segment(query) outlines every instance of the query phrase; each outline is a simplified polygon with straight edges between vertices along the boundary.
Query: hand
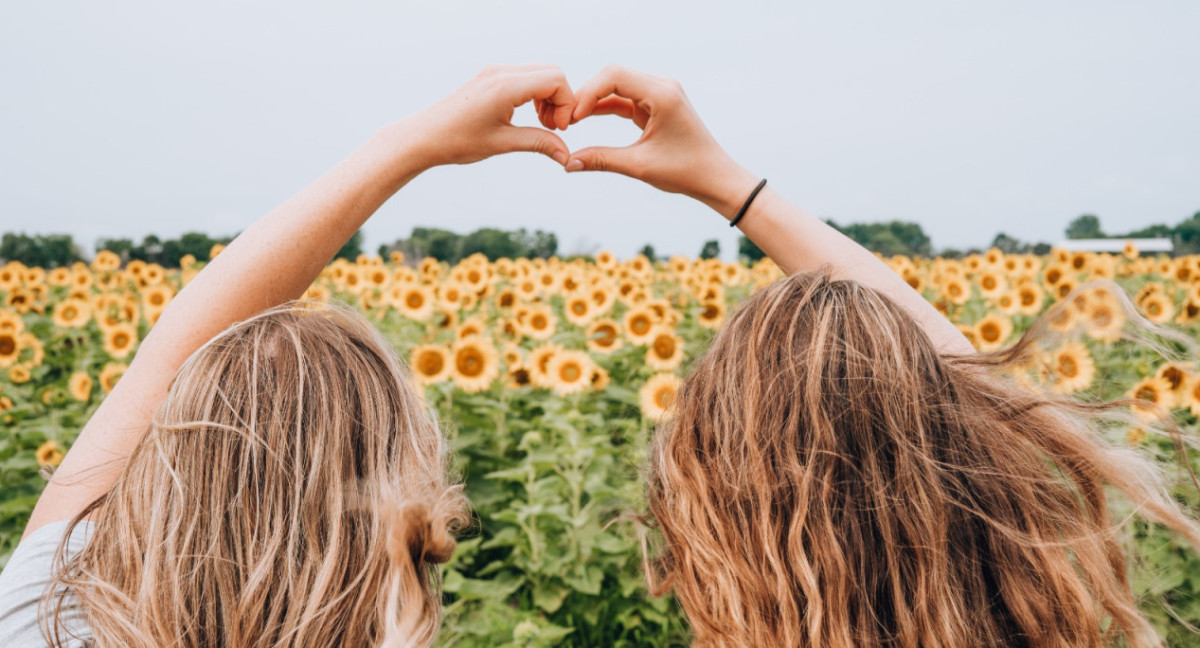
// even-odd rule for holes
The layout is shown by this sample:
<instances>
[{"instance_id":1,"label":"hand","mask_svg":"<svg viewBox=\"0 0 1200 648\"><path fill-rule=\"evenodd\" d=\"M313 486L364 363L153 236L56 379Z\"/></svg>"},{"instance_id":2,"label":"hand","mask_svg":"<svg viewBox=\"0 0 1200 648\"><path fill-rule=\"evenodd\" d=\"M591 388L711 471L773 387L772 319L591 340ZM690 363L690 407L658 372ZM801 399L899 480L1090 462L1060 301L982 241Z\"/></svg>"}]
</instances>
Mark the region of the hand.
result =
<instances>
[{"instance_id":1,"label":"hand","mask_svg":"<svg viewBox=\"0 0 1200 648\"><path fill-rule=\"evenodd\" d=\"M571 115L571 124L593 115L613 114L632 120L643 132L637 142L625 148L591 147L574 152L566 166L567 171L595 170L617 172L643 181L662 190L691 196L715 209L728 219L733 217L759 179L731 159L704 126L678 82L610 65L575 93L576 104Z\"/></svg>"},{"instance_id":2,"label":"hand","mask_svg":"<svg viewBox=\"0 0 1200 648\"><path fill-rule=\"evenodd\" d=\"M515 108L535 100L541 122L549 128L566 129L576 100L560 68L548 64L521 65L489 66L457 91L405 122L406 131L419 141L423 159L428 167L446 164L470 164L502 153L525 151L545 154L561 164L567 164L569 149L557 135L543 128L517 127L511 123Z\"/></svg>"}]
</instances>

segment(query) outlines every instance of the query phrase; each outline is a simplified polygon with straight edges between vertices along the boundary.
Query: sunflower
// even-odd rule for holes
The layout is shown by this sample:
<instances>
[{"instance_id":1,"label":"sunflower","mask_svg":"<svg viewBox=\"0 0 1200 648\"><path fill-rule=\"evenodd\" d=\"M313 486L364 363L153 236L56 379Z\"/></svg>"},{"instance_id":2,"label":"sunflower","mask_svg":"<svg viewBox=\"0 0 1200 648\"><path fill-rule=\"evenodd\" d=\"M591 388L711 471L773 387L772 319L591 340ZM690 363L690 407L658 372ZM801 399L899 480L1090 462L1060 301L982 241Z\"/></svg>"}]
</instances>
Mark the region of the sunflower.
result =
<instances>
[{"instance_id":1,"label":"sunflower","mask_svg":"<svg viewBox=\"0 0 1200 648\"><path fill-rule=\"evenodd\" d=\"M586 331L586 345L590 351L604 354L608 354L622 347L623 342L620 336L621 326L611 319L603 319L593 322Z\"/></svg>"},{"instance_id":2,"label":"sunflower","mask_svg":"<svg viewBox=\"0 0 1200 648\"><path fill-rule=\"evenodd\" d=\"M165 284L157 284L145 288L142 292L142 301L143 311L150 312L156 311L161 313L166 307L175 294L172 288Z\"/></svg>"},{"instance_id":3,"label":"sunflower","mask_svg":"<svg viewBox=\"0 0 1200 648\"><path fill-rule=\"evenodd\" d=\"M1086 346L1076 341L1070 341L1051 354L1050 368L1055 381L1051 387L1053 391L1064 394L1073 393L1088 388L1093 382L1095 375L1095 363Z\"/></svg>"},{"instance_id":4,"label":"sunflower","mask_svg":"<svg viewBox=\"0 0 1200 648\"><path fill-rule=\"evenodd\" d=\"M322 303L328 302L332 295L332 292L326 285L314 283L307 288L302 298L303 300Z\"/></svg>"},{"instance_id":5,"label":"sunflower","mask_svg":"<svg viewBox=\"0 0 1200 648\"><path fill-rule=\"evenodd\" d=\"M513 307L517 302L518 297L515 289L511 287L502 289L498 292L495 298L496 306L501 309L508 309Z\"/></svg>"},{"instance_id":6,"label":"sunflower","mask_svg":"<svg viewBox=\"0 0 1200 648\"><path fill-rule=\"evenodd\" d=\"M611 381L609 373L605 368L598 366L594 366L590 380L591 388L595 391L602 391L607 388Z\"/></svg>"},{"instance_id":7,"label":"sunflower","mask_svg":"<svg viewBox=\"0 0 1200 648\"><path fill-rule=\"evenodd\" d=\"M975 325L976 337L979 343L979 349L986 351L1000 348L1012 333L1013 327L1011 319L1000 314L992 313L979 320Z\"/></svg>"},{"instance_id":8,"label":"sunflower","mask_svg":"<svg viewBox=\"0 0 1200 648\"><path fill-rule=\"evenodd\" d=\"M58 466L64 457L63 453L59 450L57 442L51 440L47 440L40 445L35 452L36 459L39 465L46 466Z\"/></svg>"},{"instance_id":9,"label":"sunflower","mask_svg":"<svg viewBox=\"0 0 1200 648\"><path fill-rule=\"evenodd\" d=\"M1132 240L1126 240L1121 253L1128 259L1136 259L1139 257L1140 253L1138 249Z\"/></svg>"},{"instance_id":10,"label":"sunflower","mask_svg":"<svg viewBox=\"0 0 1200 648\"><path fill-rule=\"evenodd\" d=\"M483 334L487 331L487 324L481 316L477 315L466 319L461 323L455 332L455 338L460 339Z\"/></svg>"},{"instance_id":11,"label":"sunflower","mask_svg":"<svg viewBox=\"0 0 1200 648\"><path fill-rule=\"evenodd\" d=\"M575 293L568 296L564 304L564 314L567 320L576 326L585 327L597 315L592 307L592 302L588 295L584 294Z\"/></svg>"},{"instance_id":12,"label":"sunflower","mask_svg":"<svg viewBox=\"0 0 1200 648\"><path fill-rule=\"evenodd\" d=\"M1044 292L1036 285L1031 283L1018 286L1017 291L1017 297L1018 311L1023 314L1028 315L1037 315L1041 310L1042 304L1044 300Z\"/></svg>"},{"instance_id":13,"label":"sunflower","mask_svg":"<svg viewBox=\"0 0 1200 648\"><path fill-rule=\"evenodd\" d=\"M18 359L21 352L21 347L18 334L14 332L0 330L0 367L11 367Z\"/></svg>"},{"instance_id":14,"label":"sunflower","mask_svg":"<svg viewBox=\"0 0 1200 648\"><path fill-rule=\"evenodd\" d=\"M101 386L105 393L110 393L114 388L127 369L127 365L123 363L107 363L102 369L99 375L99 381Z\"/></svg>"},{"instance_id":15,"label":"sunflower","mask_svg":"<svg viewBox=\"0 0 1200 648\"><path fill-rule=\"evenodd\" d=\"M1179 324L1187 324L1195 321L1200 318L1200 300L1192 299L1188 299L1181 307L1177 316L1175 322Z\"/></svg>"},{"instance_id":16,"label":"sunflower","mask_svg":"<svg viewBox=\"0 0 1200 648\"><path fill-rule=\"evenodd\" d=\"M10 368L8 375L9 381L15 384L23 384L27 382L31 379L31 372L27 366L19 364Z\"/></svg>"},{"instance_id":17,"label":"sunflower","mask_svg":"<svg viewBox=\"0 0 1200 648\"><path fill-rule=\"evenodd\" d=\"M1137 384L1127 393L1132 398L1136 400L1131 409L1139 416L1146 419L1157 419L1160 413L1158 407L1165 411L1174 405L1174 397L1169 384L1164 380L1150 376Z\"/></svg>"},{"instance_id":18,"label":"sunflower","mask_svg":"<svg viewBox=\"0 0 1200 648\"><path fill-rule=\"evenodd\" d=\"M726 308L724 302L711 302L702 304L702 308L697 317L697 321L701 327L712 330L719 329L725 320Z\"/></svg>"},{"instance_id":19,"label":"sunflower","mask_svg":"<svg viewBox=\"0 0 1200 648\"><path fill-rule=\"evenodd\" d=\"M56 326L64 328L83 328L91 318L91 307L86 301L74 299L68 299L58 303L53 312L53 320Z\"/></svg>"},{"instance_id":20,"label":"sunflower","mask_svg":"<svg viewBox=\"0 0 1200 648\"><path fill-rule=\"evenodd\" d=\"M952 303L959 305L965 304L971 296L969 284L963 279L959 277L951 277L946 279L941 288L943 296Z\"/></svg>"},{"instance_id":21,"label":"sunflower","mask_svg":"<svg viewBox=\"0 0 1200 648\"><path fill-rule=\"evenodd\" d=\"M639 402L642 413L645 417L655 421L660 420L668 411L675 400L681 381L679 377L672 373L658 373L649 379L645 385L639 390Z\"/></svg>"},{"instance_id":22,"label":"sunflower","mask_svg":"<svg viewBox=\"0 0 1200 648\"><path fill-rule=\"evenodd\" d=\"M126 357L132 352L138 341L136 326L131 323L121 323L110 327L105 331L104 350L114 358L121 359Z\"/></svg>"},{"instance_id":23,"label":"sunflower","mask_svg":"<svg viewBox=\"0 0 1200 648\"><path fill-rule=\"evenodd\" d=\"M557 395L561 397L580 392L590 386L594 367L594 363L587 353L579 350L565 350L554 355L547 363L547 373L552 391Z\"/></svg>"},{"instance_id":24,"label":"sunflower","mask_svg":"<svg viewBox=\"0 0 1200 648\"><path fill-rule=\"evenodd\" d=\"M642 307L629 309L623 319L623 325L626 337L635 344L642 345L648 344L654 333L657 318L651 309Z\"/></svg>"},{"instance_id":25,"label":"sunflower","mask_svg":"<svg viewBox=\"0 0 1200 648\"><path fill-rule=\"evenodd\" d=\"M544 341L553 336L557 328L557 318L551 308L544 304L535 304L527 307L523 318L520 318L523 334L535 340Z\"/></svg>"},{"instance_id":26,"label":"sunflower","mask_svg":"<svg viewBox=\"0 0 1200 648\"><path fill-rule=\"evenodd\" d=\"M993 298L999 295L1007 289L1007 283L999 272L989 270L981 273L978 283L980 289L980 293L984 296Z\"/></svg>"},{"instance_id":27,"label":"sunflower","mask_svg":"<svg viewBox=\"0 0 1200 648\"><path fill-rule=\"evenodd\" d=\"M511 389L517 389L530 386L533 384L532 376L529 368L522 364L511 364L505 374L505 386Z\"/></svg>"},{"instance_id":28,"label":"sunflower","mask_svg":"<svg viewBox=\"0 0 1200 648\"><path fill-rule=\"evenodd\" d=\"M683 358L683 339L671 330L664 327L658 327L652 337L647 349L645 362L647 366L660 371L671 371L679 366Z\"/></svg>"},{"instance_id":29,"label":"sunflower","mask_svg":"<svg viewBox=\"0 0 1200 648\"><path fill-rule=\"evenodd\" d=\"M416 381L423 386L443 381L449 378L451 373L451 361L449 349L442 345L418 345L411 350L410 362Z\"/></svg>"},{"instance_id":30,"label":"sunflower","mask_svg":"<svg viewBox=\"0 0 1200 648\"><path fill-rule=\"evenodd\" d=\"M1089 302L1088 310L1084 318L1084 327L1088 335L1102 342L1111 343L1120 339L1126 319L1124 312L1115 298L1108 293L1103 293L1104 297L1100 298L1093 297Z\"/></svg>"},{"instance_id":31,"label":"sunflower","mask_svg":"<svg viewBox=\"0 0 1200 648\"><path fill-rule=\"evenodd\" d=\"M1175 309L1171 299L1166 295L1161 293L1157 293L1145 297L1139 304L1146 319L1156 324L1163 324L1169 321L1175 314Z\"/></svg>"},{"instance_id":32,"label":"sunflower","mask_svg":"<svg viewBox=\"0 0 1200 648\"><path fill-rule=\"evenodd\" d=\"M1200 373L1190 377L1182 398L1179 405L1188 407L1193 415L1200 417Z\"/></svg>"},{"instance_id":33,"label":"sunflower","mask_svg":"<svg viewBox=\"0 0 1200 648\"><path fill-rule=\"evenodd\" d=\"M452 348L453 367L453 379L455 386L467 393L475 393L487 389L499 374L499 354L492 344L477 336L457 341Z\"/></svg>"},{"instance_id":34,"label":"sunflower","mask_svg":"<svg viewBox=\"0 0 1200 648\"><path fill-rule=\"evenodd\" d=\"M97 271L110 271L118 269L122 259L115 253L109 250L100 250L94 257L92 263L92 268Z\"/></svg>"},{"instance_id":35,"label":"sunflower","mask_svg":"<svg viewBox=\"0 0 1200 648\"><path fill-rule=\"evenodd\" d=\"M86 402L90 397L93 386L92 378L85 372L80 371L72 374L69 379L68 384L68 390L71 396L77 401Z\"/></svg>"},{"instance_id":36,"label":"sunflower","mask_svg":"<svg viewBox=\"0 0 1200 648\"><path fill-rule=\"evenodd\" d=\"M1180 404L1185 402L1187 386L1191 373L1187 364L1178 362L1169 362L1162 365L1156 370L1155 377L1163 380L1170 388L1176 403Z\"/></svg>"},{"instance_id":37,"label":"sunflower","mask_svg":"<svg viewBox=\"0 0 1200 648\"><path fill-rule=\"evenodd\" d=\"M1012 315L1018 313L1018 297L1015 291L1006 291L999 294L994 300L996 308L1007 315Z\"/></svg>"},{"instance_id":38,"label":"sunflower","mask_svg":"<svg viewBox=\"0 0 1200 648\"><path fill-rule=\"evenodd\" d=\"M12 311L0 310L0 333L21 333L24 329L24 321L18 314Z\"/></svg>"},{"instance_id":39,"label":"sunflower","mask_svg":"<svg viewBox=\"0 0 1200 648\"><path fill-rule=\"evenodd\" d=\"M530 372L532 383L537 386L548 388L552 385L549 374L549 365L554 356L564 351L563 347L555 343L543 343L530 351L526 365Z\"/></svg>"}]
</instances>

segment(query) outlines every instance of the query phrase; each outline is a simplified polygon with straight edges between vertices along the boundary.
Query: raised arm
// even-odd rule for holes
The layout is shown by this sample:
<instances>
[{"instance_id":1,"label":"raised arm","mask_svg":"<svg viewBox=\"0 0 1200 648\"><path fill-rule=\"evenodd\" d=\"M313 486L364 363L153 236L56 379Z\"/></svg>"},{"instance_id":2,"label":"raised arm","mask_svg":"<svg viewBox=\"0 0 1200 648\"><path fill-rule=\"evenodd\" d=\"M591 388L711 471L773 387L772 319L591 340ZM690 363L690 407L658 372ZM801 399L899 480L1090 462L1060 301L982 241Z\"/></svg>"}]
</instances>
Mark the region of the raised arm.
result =
<instances>
[{"instance_id":1,"label":"raised arm","mask_svg":"<svg viewBox=\"0 0 1200 648\"><path fill-rule=\"evenodd\" d=\"M140 346L132 364L83 429L37 503L24 535L50 522L71 518L111 488L134 448L143 437L177 370L194 350L228 326L265 309L301 296L338 249L387 199L423 171L437 165L470 163L513 150L544 153L562 164L567 161L568 149L557 135L539 128L519 128L510 124L515 107L535 99L546 121L565 129L575 100L562 72L550 65L491 67L445 99L417 115L384 127L334 168L250 226L177 295Z\"/></svg>"},{"instance_id":2,"label":"raised arm","mask_svg":"<svg viewBox=\"0 0 1200 648\"><path fill-rule=\"evenodd\" d=\"M566 171L612 171L639 179L665 191L688 195L708 205L730 221L761 179L734 161L712 137L692 107L678 82L610 65L575 93L578 103L572 115L572 122L594 115L615 114L631 120L644 131L640 139L631 146L620 148L592 147L573 153ZM797 207L768 185L756 198L737 226L787 273L814 269L829 263L837 277L853 279L887 294L910 312L945 353L973 354L974 348L952 324L877 257L836 230Z\"/></svg>"}]
</instances>

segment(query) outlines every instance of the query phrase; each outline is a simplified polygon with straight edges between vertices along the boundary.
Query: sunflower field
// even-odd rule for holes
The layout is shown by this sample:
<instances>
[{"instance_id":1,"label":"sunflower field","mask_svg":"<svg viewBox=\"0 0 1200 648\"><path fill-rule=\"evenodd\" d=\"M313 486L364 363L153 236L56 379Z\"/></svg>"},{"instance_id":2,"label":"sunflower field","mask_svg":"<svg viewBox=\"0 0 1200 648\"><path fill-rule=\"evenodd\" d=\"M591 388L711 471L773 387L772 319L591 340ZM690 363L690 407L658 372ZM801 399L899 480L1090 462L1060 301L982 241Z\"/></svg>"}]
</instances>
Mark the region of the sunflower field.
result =
<instances>
[{"instance_id":1,"label":"sunflower field","mask_svg":"<svg viewBox=\"0 0 1200 648\"><path fill-rule=\"evenodd\" d=\"M642 256L623 261L601 251L593 260L467 258L453 267L432 259L408 263L400 254L331 263L308 291L306 298L349 302L370 319L401 352L450 438L478 520L444 570L446 617L440 643L459 646L687 646L687 629L672 599L648 596L642 569L644 533L641 471L654 422L668 410L682 376L742 299L782 275L769 260L748 265L679 257L653 262ZM1200 257L1144 257L1129 245L1121 255L1053 251L1047 256L1007 255L995 250L955 260L897 257L884 260L983 350L1005 347L1056 303L1047 326L1063 334L1017 377L1034 387L1091 400L1132 396L1145 406L1131 408L1148 424L1113 429L1113 442L1133 446L1159 460L1175 481L1174 493L1198 512L1200 499L1173 440L1150 423L1155 411L1168 411L1187 435L1196 436L1200 401L1200 372L1193 349L1174 341L1179 357L1165 357L1127 334L1135 318L1200 339ZM49 475L99 402L116 384L146 333L174 296L203 266L190 256L174 271L100 252L91 263L43 270L10 263L0 268L0 566L7 560ZM1158 525L1134 521L1124 528L1136 560L1131 569L1134 587L1173 646L1200 646L1189 626L1200 626L1200 556ZM1130 299L1083 283L1099 278L1117 281Z\"/></svg>"}]
</instances>

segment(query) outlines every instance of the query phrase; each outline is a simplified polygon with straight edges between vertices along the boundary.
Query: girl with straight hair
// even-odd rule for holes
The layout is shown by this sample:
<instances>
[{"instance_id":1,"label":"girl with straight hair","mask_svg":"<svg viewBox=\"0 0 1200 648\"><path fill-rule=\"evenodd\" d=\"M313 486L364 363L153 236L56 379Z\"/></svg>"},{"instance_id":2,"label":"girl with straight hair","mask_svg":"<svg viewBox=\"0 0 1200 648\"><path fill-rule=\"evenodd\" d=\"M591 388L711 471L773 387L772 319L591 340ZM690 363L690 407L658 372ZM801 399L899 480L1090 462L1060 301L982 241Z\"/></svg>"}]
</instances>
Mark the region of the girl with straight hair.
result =
<instances>
[{"instance_id":1,"label":"girl with straight hair","mask_svg":"<svg viewBox=\"0 0 1200 648\"><path fill-rule=\"evenodd\" d=\"M178 294L146 337L129 369L85 426L47 486L0 581L0 635L6 648L95 645L104 648L425 646L439 628L441 596L433 567L448 558L455 544L451 533L465 520L464 500L445 472L446 446L435 421L414 389L407 369L373 327L350 309L296 302L350 236L394 193L432 166L475 162L506 152L533 150L564 164L569 153L559 137L545 129L512 126L513 109L534 99L553 123L566 128L574 100L562 72L550 65L492 67L427 111L384 127L335 168L245 230Z\"/></svg>"},{"instance_id":2,"label":"girl with straight hair","mask_svg":"<svg viewBox=\"0 0 1200 648\"><path fill-rule=\"evenodd\" d=\"M1106 497L1111 488L1139 511L1200 545L1200 527L1168 495L1156 468L1133 452L1107 445L1099 430L1117 403L1087 404L1022 388L1003 373L1027 367L1049 332L1043 319L1009 350L978 355L961 332L878 258L785 199L729 157L706 130L677 82L611 66L577 91L572 121L611 113L632 120L644 134L629 148L587 148L573 153L567 171L614 171L699 200L732 221L789 275L749 298L692 368L654 439L649 468L648 505L665 545L650 569L652 589L675 594L692 626L696 647L902 648L1159 646L1131 591L1119 529Z\"/></svg>"}]
</instances>

